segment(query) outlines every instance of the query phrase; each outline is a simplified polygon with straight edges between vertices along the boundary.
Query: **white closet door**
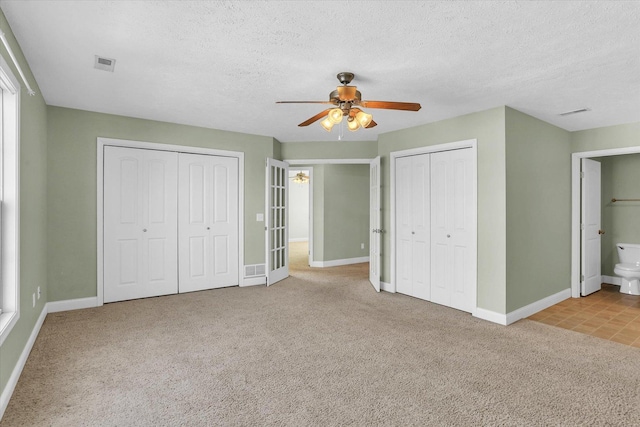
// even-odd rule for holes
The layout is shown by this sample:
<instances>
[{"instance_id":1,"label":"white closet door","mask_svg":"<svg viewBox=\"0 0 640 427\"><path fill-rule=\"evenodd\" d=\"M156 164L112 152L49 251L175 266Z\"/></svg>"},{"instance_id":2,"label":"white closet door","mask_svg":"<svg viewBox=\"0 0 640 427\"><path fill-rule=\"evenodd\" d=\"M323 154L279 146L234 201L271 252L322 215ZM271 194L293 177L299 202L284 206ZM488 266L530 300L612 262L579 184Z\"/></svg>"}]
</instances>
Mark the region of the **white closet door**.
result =
<instances>
[{"instance_id":1,"label":"white closet door","mask_svg":"<svg viewBox=\"0 0 640 427\"><path fill-rule=\"evenodd\" d=\"M182 153L179 156L179 262L180 280L179 289L180 293L237 285L239 284L238 265L238 246L239 242L238 217L238 158Z\"/></svg>"},{"instance_id":2,"label":"white closet door","mask_svg":"<svg viewBox=\"0 0 640 427\"><path fill-rule=\"evenodd\" d=\"M429 274L430 262L430 174L429 153L415 156L396 158L396 258L396 288L397 292L423 299L430 300L430 278Z\"/></svg>"},{"instance_id":3,"label":"white closet door","mask_svg":"<svg viewBox=\"0 0 640 427\"><path fill-rule=\"evenodd\" d=\"M473 168L470 149L431 153L431 186L432 190L431 205L431 301L471 313L474 305L472 290L474 269L473 257L475 253L470 246L472 233L475 229L473 203Z\"/></svg>"},{"instance_id":4,"label":"white closet door","mask_svg":"<svg viewBox=\"0 0 640 427\"><path fill-rule=\"evenodd\" d=\"M412 295L418 298L431 300L430 271L430 154L412 156L412 176L411 178L413 186L412 195L412 233L413 271L412 275L413 291Z\"/></svg>"},{"instance_id":5,"label":"white closet door","mask_svg":"<svg viewBox=\"0 0 640 427\"><path fill-rule=\"evenodd\" d=\"M412 194L412 164L411 157L401 157L396 159L395 175L396 175L395 187L396 207L396 243L395 247L396 255L396 292L408 295L413 295L413 286L412 282L413 278L412 219L411 208Z\"/></svg>"},{"instance_id":6,"label":"white closet door","mask_svg":"<svg viewBox=\"0 0 640 427\"><path fill-rule=\"evenodd\" d=\"M176 293L178 288L177 265L177 153L106 146L104 150L104 303Z\"/></svg>"}]
</instances>

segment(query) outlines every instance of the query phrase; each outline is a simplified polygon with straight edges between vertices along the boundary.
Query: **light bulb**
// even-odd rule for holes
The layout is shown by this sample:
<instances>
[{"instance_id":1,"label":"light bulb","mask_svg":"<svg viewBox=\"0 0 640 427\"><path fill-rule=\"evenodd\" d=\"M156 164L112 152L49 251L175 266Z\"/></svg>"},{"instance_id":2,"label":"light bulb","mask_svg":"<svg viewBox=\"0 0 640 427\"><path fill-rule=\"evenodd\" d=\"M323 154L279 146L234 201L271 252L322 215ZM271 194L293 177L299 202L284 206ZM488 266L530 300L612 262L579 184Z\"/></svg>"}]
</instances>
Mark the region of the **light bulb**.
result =
<instances>
[{"instance_id":1,"label":"light bulb","mask_svg":"<svg viewBox=\"0 0 640 427\"><path fill-rule=\"evenodd\" d=\"M362 111L359 111L356 115L356 119L363 128L365 128L371 123L372 119L372 115L366 113Z\"/></svg>"},{"instance_id":2,"label":"light bulb","mask_svg":"<svg viewBox=\"0 0 640 427\"><path fill-rule=\"evenodd\" d=\"M337 108L333 109L331 109L328 114L327 119L333 123L333 124L337 124L341 122L343 117L343 113L341 109Z\"/></svg>"},{"instance_id":3,"label":"light bulb","mask_svg":"<svg viewBox=\"0 0 640 427\"><path fill-rule=\"evenodd\" d=\"M323 128L328 132L331 132L332 128L334 125L334 123L327 118L320 123Z\"/></svg>"},{"instance_id":4,"label":"light bulb","mask_svg":"<svg viewBox=\"0 0 640 427\"><path fill-rule=\"evenodd\" d=\"M353 119L347 121L347 126L350 131L356 131L359 129L360 125L357 120Z\"/></svg>"}]
</instances>

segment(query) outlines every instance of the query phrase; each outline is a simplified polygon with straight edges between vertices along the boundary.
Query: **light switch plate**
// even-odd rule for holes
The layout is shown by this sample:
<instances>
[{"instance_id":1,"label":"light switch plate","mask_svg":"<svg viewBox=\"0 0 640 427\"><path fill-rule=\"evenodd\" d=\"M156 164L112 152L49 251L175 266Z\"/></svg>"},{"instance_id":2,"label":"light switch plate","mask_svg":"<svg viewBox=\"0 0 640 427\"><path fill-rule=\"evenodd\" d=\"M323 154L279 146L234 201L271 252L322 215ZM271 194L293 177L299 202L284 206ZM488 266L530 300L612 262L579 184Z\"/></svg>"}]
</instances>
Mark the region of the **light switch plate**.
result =
<instances>
[{"instance_id":1,"label":"light switch plate","mask_svg":"<svg viewBox=\"0 0 640 427\"><path fill-rule=\"evenodd\" d=\"M257 213L256 216L256 221L259 222L263 222L264 220L264 214L262 213Z\"/></svg>"}]
</instances>

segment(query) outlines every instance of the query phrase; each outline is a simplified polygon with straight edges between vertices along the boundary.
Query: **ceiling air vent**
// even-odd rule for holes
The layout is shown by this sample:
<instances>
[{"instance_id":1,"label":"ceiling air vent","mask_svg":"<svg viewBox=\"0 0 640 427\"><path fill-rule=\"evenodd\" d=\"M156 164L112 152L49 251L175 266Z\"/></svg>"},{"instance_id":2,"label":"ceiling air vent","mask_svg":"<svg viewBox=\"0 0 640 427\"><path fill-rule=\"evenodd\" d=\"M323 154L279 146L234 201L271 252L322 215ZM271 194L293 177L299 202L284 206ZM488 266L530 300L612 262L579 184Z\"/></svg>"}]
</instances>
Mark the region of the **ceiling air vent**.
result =
<instances>
[{"instance_id":1,"label":"ceiling air vent","mask_svg":"<svg viewBox=\"0 0 640 427\"><path fill-rule=\"evenodd\" d=\"M102 57L95 55L95 59L94 68L101 70L112 72L114 71L115 64L116 60L114 59Z\"/></svg>"},{"instance_id":2,"label":"ceiling air vent","mask_svg":"<svg viewBox=\"0 0 640 427\"><path fill-rule=\"evenodd\" d=\"M581 109L575 110L562 113L559 114L559 116L566 116L581 113L586 112L591 110L587 108L583 108Z\"/></svg>"}]
</instances>

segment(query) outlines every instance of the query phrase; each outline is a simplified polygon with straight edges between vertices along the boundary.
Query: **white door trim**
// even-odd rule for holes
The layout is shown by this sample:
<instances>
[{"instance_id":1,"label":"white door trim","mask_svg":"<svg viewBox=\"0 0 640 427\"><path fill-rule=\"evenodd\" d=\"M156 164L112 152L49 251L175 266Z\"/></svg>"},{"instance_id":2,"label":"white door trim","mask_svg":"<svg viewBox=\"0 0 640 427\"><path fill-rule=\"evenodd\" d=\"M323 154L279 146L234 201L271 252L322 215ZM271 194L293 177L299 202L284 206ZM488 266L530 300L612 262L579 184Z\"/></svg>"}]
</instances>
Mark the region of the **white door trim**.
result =
<instances>
[{"instance_id":1,"label":"white door trim","mask_svg":"<svg viewBox=\"0 0 640 427\"><path fill-rule=\"evenodd\" d=\"M97 142L97 256L97 306L101 306L104 302L103 259L104 255L103 228L104 216L103 218L104 164L103 154L105 146L112 146L178 152L194 154L203 154L238 158L238 188L239 204L238 208L239 226L238 234L239 242L238 258L239 262L239 286L244 285L244 159L244 153L240 152L158 143L127 140L98 137Z\"/></svg>"},{"instance_id":2,"label":"white door trim","mask_svg":"<svg viewBox=\"0 0 640 427\"><path fill-rule=\"evenodd\" d=\"M571 297L576 298L580 298L580 265L581 235L580 225L581 221L580 216L581 199L580 178L580 167L582 158L599 157L640 153L640 146L598 150L572 153L571 174L571 273Z\"/></svg>"},{"instance_id":3,"label":"white door trim","mask_svg":"<svg viewBox=\"0 0 640 427\"><path fill-rule=\"evenodd\" d=\"M395 179L395 164L396 158L422 154L426 154L457 149L468 148L472 149L472 161L476 175L474 178L472 191L473 197L473 215L476 219L476 224L474 232L470 233L470 247L474 248L475 253L473 269L475 273L473 275L474 282L471 287L473 304L472 311L472 315L476 317L477 309L477 217L477 139L469 139L460 141L391 152L390 155L390 206L391 210L390 221L391 265L391 271L390 284L391 292L396 292L396 261L395 257L396 251L395 244L396 226L395 228L396 214L395 191L396 180Z\"/></svg>"}]
</instances>

